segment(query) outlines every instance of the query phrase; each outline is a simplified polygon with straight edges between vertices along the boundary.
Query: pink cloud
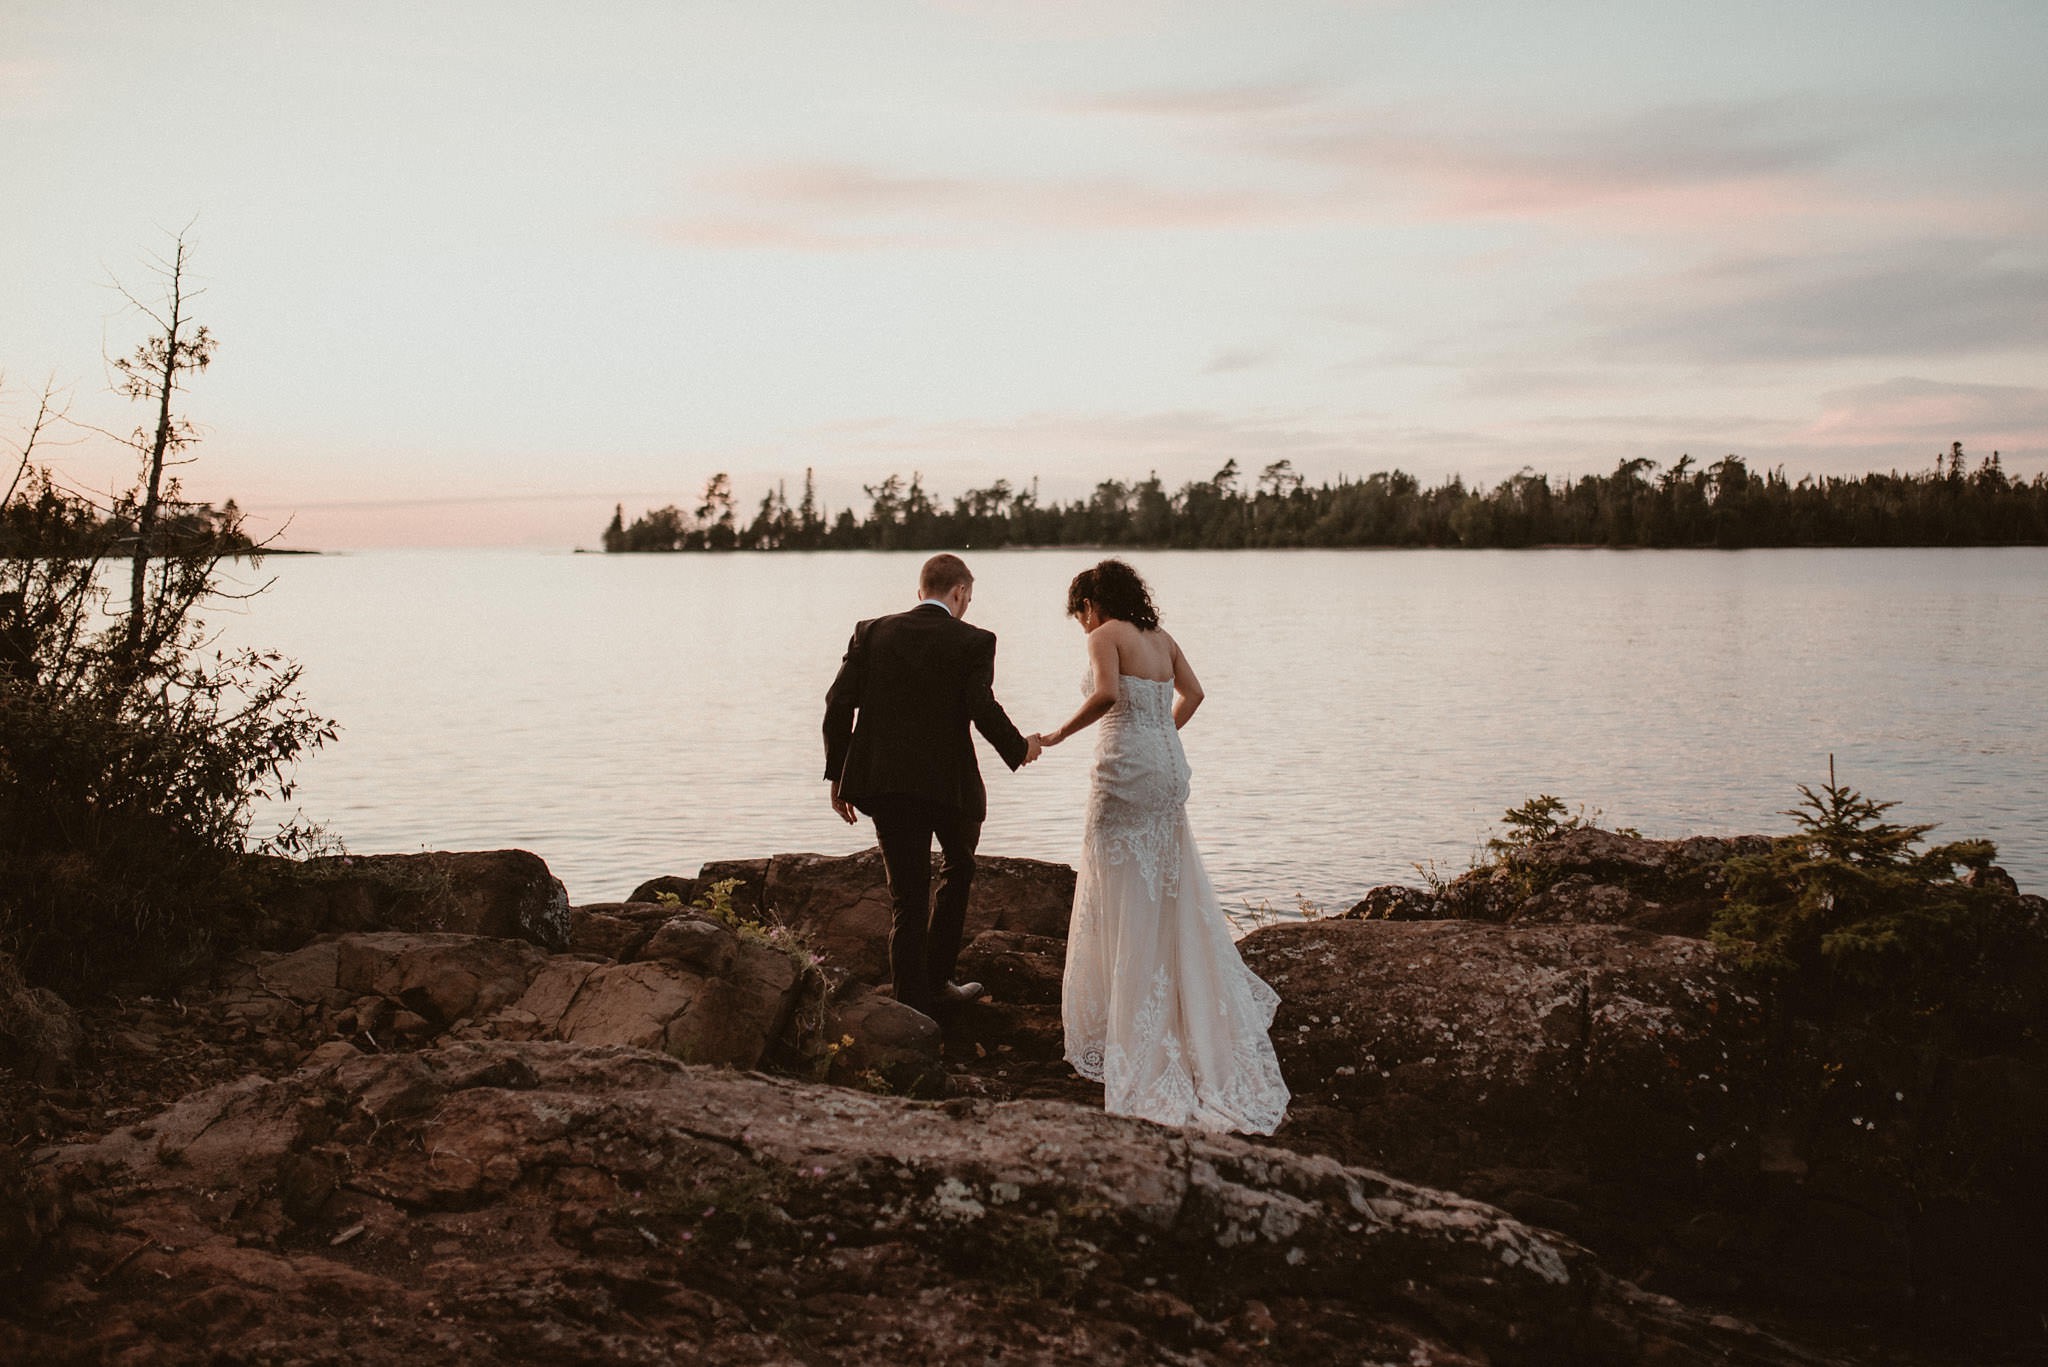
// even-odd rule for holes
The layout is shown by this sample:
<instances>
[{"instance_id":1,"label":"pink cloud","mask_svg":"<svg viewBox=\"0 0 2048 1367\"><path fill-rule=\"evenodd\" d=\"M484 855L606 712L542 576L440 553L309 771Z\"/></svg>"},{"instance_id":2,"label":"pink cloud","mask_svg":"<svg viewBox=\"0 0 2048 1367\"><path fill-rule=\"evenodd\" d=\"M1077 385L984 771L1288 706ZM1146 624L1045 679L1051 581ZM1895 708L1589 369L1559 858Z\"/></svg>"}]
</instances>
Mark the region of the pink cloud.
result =
<instances>
[{"instance_id":1,"label":"pink cloud","mask_svg":"<svg viewBox=\"0 0 2048 1367\"><path fill-rule=\"evenodd\" d=\"M1890 135L1890 121L1844 109L1811 111L1782 102L1716 103L1663 109L1567 125L1519 119L1500 111L1483 123L1472 113L1432 124L1410 110L1337 106L1307 83L1270 83L1103 95L1061 108L1108 121L1165 120L1231 168L1193 186L1120 175L1026 178L918 173L837 162L773 162L731 167L703 178L696 188L704 207L661 223L659 236L707 248L830 251L988 243L1022 234L1201 231L1409 221L1562 219L1605 233L1730 240L1807 224L1815 231L1976 231L2038 223L2041 207L2018 190L1959 195L1859 181L1843 169L1853 156Z\"/></svg>"},{"instance_id":2,"label":"pink cloud","mask_svg":"<svg viewBox=\"0 0 2048 1367\"><path fill-rule=\"evenodd\" d=\"M44 115L56 112L60 70L54 62L15 58L0 59L0 116L23 116Z\"/></svg>"},{"instance_id":3,"label":"pink cloud","mask_svg":"<svg viewBox=\"0 0 2048 1367\"><path fill-rule=\"evenodd\" d=\"M716 206L707 212L662 221L653 228L660 237L693 245L727 249L767 248L824 252L895 247L948 246L997 240L1015 234L1124 232L1259 226L1333 217L1343 209L1325 198L1307 198L1245 188L1184 188L1117 176L1075 177L1042 180L899 175L838 163L772 163L730 168L704 179L699 189Z\"/></svg>"},{"instance_id":4,"label":"pink cloud","mask_svg":"<svg viewBox=\"0 0 2048 1367\"><path fill-rule=\"evenodd\" d=\"M1880 383L1834 391L1822 396L1822 412L1803 432L1807 440L1841 446L1889 445L1907 439L1920 439L1931 451L1962 439L1967 449L1981 455L1993 449L2040 451L2048 447L2048 388L2012 385L1955 383L1900 376Z\"/></svg>"},{"instance_id":5,"label":"pink cloud","mask_svg":"<svg viewBox=\"0 0 2048 1367\"><path fill-rule=\"evenodd\" d=\"M1110 94L1068 102L1060 107L1070 112L1182 119L1218 119L1284 113L1301 109L1321 96L1322 88L1306 82L1268 82L1206 87L1188 87Z\"/></svg>"},{"instance_id":6,"label":"pink cloud","mask_svg":"<svg viewBox=\"0 0 2048 1367\"><path fill-rule=\"evenodd\" d=\"M706 188L738 199L830 208L857 213L904 207L941 207L973 198L978 190L973 182L945 177L889 175L863 167L837 163L769 163L729 168L706 178Z\"/></svg>"},{"instance_id":7,"label":"pink cloud","mask_svg":"<svg viewBox=\"0 0 2048 1367\"><path fill-rule=\"evenodd\" d=\"M1177 120L1190 140L1217 154L1319 169L1340 178L1317 192L1287 196L1298 208L1313 203L1319 216L1484 220L1570 217L1592 228L1669 236L1725 234L1759 223L1825 219L1953 231L2037 222L2041 206L2015 190L1964 196L1859 180L1848 171L1855 155L1880 144L1901 125L1902 113L1783 100L1705 102L1569 122L1513 109L1459 109L1431 119L1411 108L1345 104L1306 84L1268 84L1112 94L1072 104L1069 110L1108 117Z\"/></svg>"},{"instance_id":8,"label":"pink cloud","mask_svg":"<svg viewBox=\"0 0 2048 1367\"><path fill-rule=\"evenodd\" d=\"M663 222L654 225L653 235L665 241L718 250L776 250L815 253L853 252L899 247L936 245L930 238L912 238L898 234L852 233L818 229L806 225L758 218L712 216Z\"/></svg>"},{"instance_id":9,"label":"pink cloud","mask_svg":"<svg viewBox=\"0 0 2048 1367\"><path fill-rule=\"evenodd\" d=\"M977 22L1009 38L1042 43L1077 43L1156 31L1173 19L1169 0L1126 0L1117 4L1105 4L1097 0L925 0L932 9Z\"/></svg>"}]
</instances>

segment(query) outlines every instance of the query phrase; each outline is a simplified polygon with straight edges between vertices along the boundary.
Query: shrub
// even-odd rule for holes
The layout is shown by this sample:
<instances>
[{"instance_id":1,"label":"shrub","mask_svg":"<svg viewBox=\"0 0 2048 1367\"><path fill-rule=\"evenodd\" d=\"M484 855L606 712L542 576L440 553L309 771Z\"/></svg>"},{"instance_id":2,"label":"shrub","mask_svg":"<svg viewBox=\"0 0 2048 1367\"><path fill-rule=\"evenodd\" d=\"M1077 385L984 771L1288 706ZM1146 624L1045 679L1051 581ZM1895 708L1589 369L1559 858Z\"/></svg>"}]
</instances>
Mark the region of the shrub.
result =
<instances>
[{"instance_id":1,"label":"shrub","mask_svg":"<svg viewBox=\"0 0 2048 1367\"><path fill-rule=\"evenodd\" d=\"M51 417L47 392L0 506L7 537L0 547L0 952L13 952L31 978L62 988L98 983L110 972L170 978L203 955L250 905L244 857L256 801L289 796L292 762L335 735L332 724L308 711L298 693L299 666L275 654L216 649L198 613L221 596L221 564L249 546L237 511L187 518L176 479L164 476L165 458L192 440L168 402L184 369L202 368L212 344L202 328L181 337L175 269L165 330L137 351L137 361L159 366L154 385L132 379L124 393L151 401L156 435L136 434L145 473L106 513L34 464L35 444ZM288 825L269 844L293 853L310 833ZM125 576L130 588L118 601L111 585Z\"/></svg>"},{"instance_id":2,"label":"shrub","mask_svg":"<svg viewBox=\"0 0 2048 1367\"><path fill-rule=\"evenodd\" d=\"M1996 851L1989 840L1967 840L1918 848L1931 825L1895 825L1884 816L1896 803L1876 802L1835 781L1831 768L1829 781L1817 791L1801 784L1802 803L1787 812L1799 829L1774 840L1766 853L1732 859L1727 865L1728 898L1712 925L1712 938L1746 965L1791 991L1795 1006L1822 1011L1850 1004L1929 1016L1982 1015L2002 992L2005 978L2039 959L2043 932L2005 881L1989 873Z\"/></svg>"},{"instance_id":3,"label":"shrub","mask_svg":"<svg viewBox=\"0 0 2048 1367\"><path fill-rule=\"evenodd\" d=\"M1569 814L1565 802L1549 794L1540 794L1515 807L1506 809L1501 822L1509 828L1506 835L1488 839L1488 848L1498 852L1527 847L1566 831L1580 828L1583 823L1583 810L1577 815Z\"/></svg>"},{"instance_id":4,"label":"shrub","mask_svg":"<svg viewBox=\"0 0 2048 1367\"><path fill-rule=\"evenodd\" d=\"M1561 800L1549 794L1540 794L1504 812L1501 823L1509 829L1504 836L1489 838L1487 848L1500 858L1567 832L1582 829L1601 829L1602 812L1596 808L1589 813L1583 804L1574 812ZM1641 834L1633 827L1616 828L1616 834L1635 836Z\"/></svg>"}]
</instances>

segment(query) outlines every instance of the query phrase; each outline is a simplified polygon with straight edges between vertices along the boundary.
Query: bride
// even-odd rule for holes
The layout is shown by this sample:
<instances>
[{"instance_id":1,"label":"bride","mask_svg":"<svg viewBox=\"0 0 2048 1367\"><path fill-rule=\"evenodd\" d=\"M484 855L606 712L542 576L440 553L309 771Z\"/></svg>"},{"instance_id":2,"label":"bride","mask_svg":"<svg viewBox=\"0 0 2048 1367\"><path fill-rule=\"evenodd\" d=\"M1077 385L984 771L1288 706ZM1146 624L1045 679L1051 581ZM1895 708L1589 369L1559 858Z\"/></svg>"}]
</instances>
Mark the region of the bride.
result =
<instances>
[{"instance_id":1,"label":"bride","mask_svg":"<svg viewBox=\"0 0 2048 1367\"><path fill-rule=\"evenodd\" d=\"M1277 1005L1277 994L1242 963L1184 813L1191 774L1178 733L1200 705L1204 694L1182 650L1162 628L1147 586L1130 565L1111 558L1076 576L1069 588L1067 610L1085 629L1090 667L1087 698L1071 720L1038 740L1048 748L1100 722L1065 967L1063 1006L1067 1059L1083 1076L1105 1083L1107 1111L1174 1125L1267 1134L1279 1127L1289 1098L1268 1033Z\"/></svg>"}]
</instances>

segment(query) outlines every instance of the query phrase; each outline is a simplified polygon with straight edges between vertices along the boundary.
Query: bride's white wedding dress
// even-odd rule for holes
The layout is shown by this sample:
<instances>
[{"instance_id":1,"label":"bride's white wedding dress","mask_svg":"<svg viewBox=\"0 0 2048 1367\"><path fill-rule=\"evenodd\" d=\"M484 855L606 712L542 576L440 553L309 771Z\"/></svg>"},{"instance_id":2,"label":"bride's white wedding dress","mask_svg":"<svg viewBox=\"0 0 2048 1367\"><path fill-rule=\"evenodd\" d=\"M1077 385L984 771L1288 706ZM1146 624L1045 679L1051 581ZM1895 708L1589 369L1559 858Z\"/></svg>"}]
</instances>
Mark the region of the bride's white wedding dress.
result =
<instances>
[{"instance_id":1,"label":"bride's white wedding dress","mask_svg":"<svg viewBox=\"0 0 2048 1367\"><path fill-rule=\"evenodd\" d=\"M1289 1098L1268 1033L1279 1000L1275 992L1244 965L1194 841L1185 810L1191 774L1172 715L1173 683L1121 674L1117 701L1099 724L1064 977L1063 1008L1067 1060L1084 1076L1105 1083L1107 1111L1166 1124L1265 1134L1279 1127Z\"/></svg>"}]
</instances>

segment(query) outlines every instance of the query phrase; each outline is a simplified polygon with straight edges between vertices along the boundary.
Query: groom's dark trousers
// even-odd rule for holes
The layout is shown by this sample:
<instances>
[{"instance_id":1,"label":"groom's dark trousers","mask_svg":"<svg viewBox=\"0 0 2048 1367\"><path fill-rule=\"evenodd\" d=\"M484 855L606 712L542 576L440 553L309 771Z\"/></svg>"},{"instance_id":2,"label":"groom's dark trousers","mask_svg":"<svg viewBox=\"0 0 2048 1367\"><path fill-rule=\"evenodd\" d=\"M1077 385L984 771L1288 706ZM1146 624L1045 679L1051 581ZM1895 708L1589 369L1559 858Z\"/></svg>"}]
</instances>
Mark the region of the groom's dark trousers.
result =
<instances>
[{"instance_id":1,"label":"groom's dark trousers","mask_svg":"<svg viewBox=\"0 0 2048 1367\"><path fill-rule=\"evenodd\" d=\"M959 809L904 795L890 794L868 800L886 869L893 907L889 958L896 999L928 1013L938 990L953 977L964 933L966 913L975 871L975 852L982 823ZM941 854L936 899L931 896L932 844L936 836Z\"/></svg>"},{"instance_id":2,"label":"groom's dark trousers","mask_svg":"<svg viewBox=\"0 0 2048 1367\"><path fill-rule=\"evenodd\" d=\"M827 779L838 783L841 797L874 819L892 899L891 974L898 1001L928 1012L938 989L953 976L961 943L986 797L969 728L978 729L1012 770L1022 765L1029 746L992 694L996 636L952 617L943 604L926 603L906 612L859 623L828 695L824 726ZM931 844L936 837L942 854L936 901L931 892Z\"/></svg>"}]
</instances>

